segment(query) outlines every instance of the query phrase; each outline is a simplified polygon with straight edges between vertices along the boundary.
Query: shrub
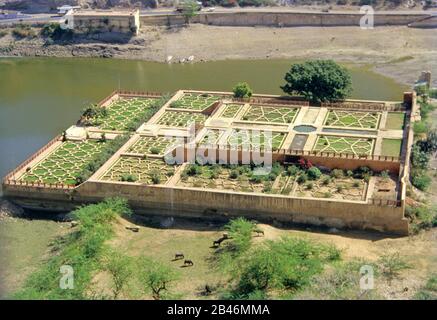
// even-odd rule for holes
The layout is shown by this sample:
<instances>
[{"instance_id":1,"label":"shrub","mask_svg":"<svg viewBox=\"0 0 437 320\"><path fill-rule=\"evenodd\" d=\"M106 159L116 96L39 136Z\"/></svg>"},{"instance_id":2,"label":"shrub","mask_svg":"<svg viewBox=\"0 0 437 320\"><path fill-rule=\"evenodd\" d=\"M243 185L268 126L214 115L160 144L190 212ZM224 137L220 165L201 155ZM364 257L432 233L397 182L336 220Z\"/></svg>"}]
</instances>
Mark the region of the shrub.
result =
<instances>
[{"instance_id":1,"label":"shrub","mask_svg":"<svg viewBox=\"0 0 437 320\"><path fill-rule=\"evenodd\" d=\"M275 289L282 290L290 290L290 292L294 292L308 286L314 276L321 273L325 264L339 258L338 250L327 246L316 244L306 240L294 238L282 238L281 240L273 241L267 241L253 250L243 258L235 269L236 287L231 290L228 298L235 299L247 299L251 297L266 297L267 293Z\"/></svg>"},{"instance_id":2,"label":"shrub","mask_svg":"<svg viewBox=\"0 0 437 320\"><path fill-rule=\"evenodd\" d=\"M287 169L287 173L289 176L293 176L297 174L299 172L299 168L297 166L293 165L291 167L290 165Z\"/></svg>"},{"instance_id":3,"label":"shrub","mask_svg":"<svg viewBox=\"0 0 437 320\"><path fill-rule=\"evenodd\" d=\"M332 198L332 194L329 192L325 192L323 196L325 197L323 198Z\"/></svg>"},{"instance_id":4,"label":"shrub","mask_svg":"<svg viewBox=\"0 0 437 320\"><path fill-rule=\"evenodd\" d=\"M41 35L49 40L49 39L53 41L66 40L70 40L73 36L73 30L69 29L63 29L60 25L59 23L49 23L45 25L44 26L41 31Z\"/></svg>"},{"instance_id":5,"label":"shrub","mask_svg":"<svg viewBox=\"0 0 437 320\"><path fill-rule=\"evenodd\" d=\"M384 180L388 180L390 176L390 174L389 170L383 170L380 174L380 175Z\"/></svg>"},{"instance_id":6,"label":"shrub","mask_svg":"<svg viewBox=\"0 0 437 320\"><path fill-rule=\"evenodd\" d=\"M347 170L346 174L348 177L352 177L354 174L352 170Z\"/></svg>"},{"instance_id":7,"label":"shrub","mask_svg":"<svg viewBox=\"0 0 437 320\"><path fill-rule=\"evenodd\" d=\"M414 122L413 130L415 134L423 134L429 131L429 127L424 121Z\"/></svg>"},{"instance_id":8,"label":"shrub","mask_svg":"<svg viewBox=\"0 0 437 320\"><path fill-rule=\"evenodd\" d=\"M272 172L268 175L268 179L271 181L272 181L276 180L277 176L277 174L273 172Z\"/></svg>"},{"instance_id":9,"label":"shrub","mask_svg":"<svg viewBox=\"0 0 437 320\"><path fill-rule=\"evenodd\" d=\"M36 37L36 33L30 26L22 25L18 25L17 27L13 29L12 34L16 39L25 39L23 38L31 39Z\"/></svg>"},{"instance_id":10,"label":"shrub","mask_svg":"<svg viewBox=\"0 0 437 320\"><path fill-rule=\"evenodd\" d=\"M353 187L358 188L360 185L361 184L357 181L356 180L353 184Z\"/></svg>"},{"instance_id":11,"label":"shrub","mask_svg":"<svg viewBox=\"0 0 437 320\"><path fill-rule=\"evenodd\" d=\"M171 102L170 105L171 108L178 108L182 106L182 101L178 100Z\"/></svg>"},{"instance_id":12,"label":"shrub","mask_svg":"<svg viewBox=\"0 0 437 320\"><path fill-rule=\"evenodd\" d=\"M123 174L120 179L122 180L120 181L129 182L134 182L138 180L137 176L132 174Z\"/></svg>"},{"instance_id":13,"label":"shrub","mask_svg":"<svg viewBox=\"0 0 437 320\"><path fill-rule=\"evenodd\" d=\"M418 144L414 144L411 150L411 163L414 169L427 169L430 159L430 154L421 150Z\"/></svg>"},{"instance_id":14,"label":"shrub","mask_svg":"<svg viewBox=\"0 0 437 320\"><path fill-rule=\"evenodd\" d=\"M161 182L161 180L159 172L153 172L151 175L151 179L153 184L160 184Z\"/></svg>"},{"instance_id":15,"label":"shrub","mask_svg":"<svg viewBox=\"0 0 437 320\"><path fill-rule=\"evenodd\" d=\"M151 154L155 154L156 155L160 153L160 149L156 147L154 147L150 148L150 150Z\"/></svg>"},{"instance_id":16,"label":"shrub","mask_svg":"<svg viewBox=\"0 0 437 320\"><path fill-rule=\"evenodd\" d=\"M405 215L409 220L411 224L414 228L413 227L413 233L415 233L414 231L418 231L422 229L427 229L437 227L437 207L431 207L424 205L420 206L416 207L411 206L407 206L405 211Z\"/></svg>"},{"instance_id":17,"label":"shrub","mask_svg":"<svg viewBox=\"0 0 437 320\"><path fill-rule=\"evenodd\" d=\"M401 271L411 267L404 260L400 255L398 251L394 253L388 253L383 255L378 259L377 264L381 274L385 277L390 281L395 278L399 277Z\"/></svg>"},{"instance_id":18,"label":"shrub","mask_svg":"<svg viewBox=\"0 0 437 320\"><path fill-rule=\"evenodd\" d=\"M307 170L308 178L312 180L318 180L320 177L322 173L321 172L318 168L313 166Z\"/></svg>"},{"instance_id":19,"label":"shrub","mask_svg":"<svg viewBox=\"0 0 437 320\"><path fill-rule=\"evenodd\" d=\"M311 182L310 182L306 184L306 188L309 190L312 190L314 186L315 185Z\"/></svg>"},{"instance_id":20,"label":"shrub","mask_svg":"<svg viewBox=\"0 0 437 320\"><path fill-rule=\"evenodd\" d=\"M344 176L344 171L340 169L333 169L330 174L331 176L331 177L339 179L337 178L343 178Z\"/></svg>"},{"instance_id":21,"label":"shrub","mask_svg":"<svg viewBox=\"0 0 437 320\"><path fill-rule=\"evenodd\" d=\"M239 173L238 170L231 170L230 174L229 175L230 178L233 179L237 179L239 177Z\"/></svg>"},{"instance_id":22,"label":"shrub","mask_svg":"<svg viewBox=\"0 0 437 320\"><path fill-rule=\"evenodd\" d=\"M329 177L325 177L322 182L324 184L322 185L327 185L331 182L331 178Z\"/></svg>"},{"instance_id":23,"label":"shrub","mask_svg":"<svg viewBox=\"0 0 437 320\"><path fill-rule=\"evenodd\" d=\"M239 82L233 89L234 97L237 98L250 98L252 95L252 90L246 82Z\"/></svg>"},{"instance_id":24,"label":"shrub","mask_svg":"<svg viewBox=\"0 0 437 320\"><path fill-rule=\"evenodd\" d=\"M341 193L343 191L344 187L343 185L338 185L337 188L337 192Z\"/></svg>"},{"instance_id":25,"label":"shrub","mask_svg":"<svg viewBox=\"0 0 437 320\"><path fill-rule=\"evenodd\" d=\"M427 171L419 170L412 170L411 176L411 181L413 185L414 186L420 190L425 191L427 190L431 183L431 179L427 173L425 172Z\"/></svg>"},{"instance_id":26,"label":"shrub","mask_svg":"<svg viewBox=\"0 0 437 320\"><path fill-rule=\"evenodd\" d=\"M196 164L190 164L186 169L186 173L191 176L193 176L200 175L202 172L202 167Z\"/></svg>"},{"instance_id":27,"label":"shrub","mask_svg":"<svg viewBox=\"0 0 437 320\"><path fill-rule=\"evenodd\" d=\"M7 35L9 33L7 31L1 30L0 31L0 38L1 38Z\"/></svg>"},{"instance_id":28,"label":"shrub","mask_svg":"<svg viewBox=\"0 0 437 320\"><path fill-rule=\"evenodd\" d=\"M300 184L305 183L308 179L308 177L306 173L303 173L298 177L297 182Z\"/></svg>"}]
</instances>

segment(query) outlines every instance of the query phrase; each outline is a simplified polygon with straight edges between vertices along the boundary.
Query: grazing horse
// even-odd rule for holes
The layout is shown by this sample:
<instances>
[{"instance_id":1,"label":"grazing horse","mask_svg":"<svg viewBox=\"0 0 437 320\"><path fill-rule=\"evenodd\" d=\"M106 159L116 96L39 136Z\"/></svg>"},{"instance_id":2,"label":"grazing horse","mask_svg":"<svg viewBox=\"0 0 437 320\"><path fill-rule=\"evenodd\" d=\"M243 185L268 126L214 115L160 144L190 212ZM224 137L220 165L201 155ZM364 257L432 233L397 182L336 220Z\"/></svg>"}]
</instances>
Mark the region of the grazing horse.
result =
<instances>
[{"instance_id":1,"label":"grazing horse","mask_svg":"<svg viewBox=\"0 0 437 320\"><path fill-rule=\"evenodd\" d=\"M220 246L221 242L222 242L227 238L221 237L223 238L219 238L218 240L213 241L213 246L216 247Z\"/></svg>"},{"instance_id":2,"label":"grazing horse","mask_svg":"<svg viewBox=\"0 0 437 320\"><path fill-rule=\"evenodd\" d=\"M192 260L187 259L185 260L184 261L184 266L193 266L194 264Z\"/></svg>"},{"instance_id":3,"label":"grazing horse","mask_svg":"<svg viewBox=\"0 0 437 320\"><path fill-rule=\"evenodd\" d=\"M181 252L177 252L176 251L174 260L184 259L184 254Z\"/></svg>"}]
</instances>

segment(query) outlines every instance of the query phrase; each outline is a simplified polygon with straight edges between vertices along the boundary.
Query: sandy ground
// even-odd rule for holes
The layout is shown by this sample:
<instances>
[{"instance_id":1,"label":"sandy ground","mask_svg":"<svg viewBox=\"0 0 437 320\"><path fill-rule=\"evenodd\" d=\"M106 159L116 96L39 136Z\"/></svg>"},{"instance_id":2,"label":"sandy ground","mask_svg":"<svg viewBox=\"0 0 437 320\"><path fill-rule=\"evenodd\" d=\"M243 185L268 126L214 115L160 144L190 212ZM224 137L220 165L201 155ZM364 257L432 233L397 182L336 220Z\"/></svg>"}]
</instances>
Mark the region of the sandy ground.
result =
<instances>
[{"instance_id":1,"label":"sandy ground","mask_svg":"<svg viewBox=\"0 0 437 320\"><path fill-rule=\"evenodd\" d=\"M168 56L173 56L171 61L176 63L193 55L195 62L231 59L263 59L286 58L302 59L319 58L331 58L341 62L349 62L374 65L376 71L393 78L404 84L412 85L422 70L429 70L437 75L437 33L435 29L418 29L403 27L379 27L372 30L362 30L356 27L308 27L286 28L250 27L222 27L193 24L187 27L173 28L149 27L142 29L142 34L125 44L104 43L99 40L87 40L73 44L44 46L42 39L14 41L10 34L0 39L0 55L13 56L64 56L107 57L165 62ZM437 79L433 83L437 85Z\"/></svg>"}]
</instances>

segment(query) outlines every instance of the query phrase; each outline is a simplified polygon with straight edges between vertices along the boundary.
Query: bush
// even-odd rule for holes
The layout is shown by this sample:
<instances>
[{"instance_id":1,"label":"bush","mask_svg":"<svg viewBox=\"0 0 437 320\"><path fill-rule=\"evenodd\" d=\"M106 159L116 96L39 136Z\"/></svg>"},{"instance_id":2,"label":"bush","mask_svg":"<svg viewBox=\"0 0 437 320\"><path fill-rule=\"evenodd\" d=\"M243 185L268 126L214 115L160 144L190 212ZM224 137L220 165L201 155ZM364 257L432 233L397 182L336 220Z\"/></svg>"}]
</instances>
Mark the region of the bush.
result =
<instances>
[{"instance_id":1,"label":"bush","mask_svg":"<svg viewBox=\"0 0 437 320\"><path fill-rule=\"evenodd\" d=\"M297 166L293 165L287 168L287 174L290 176L294 176L299 172L299 168Z\"/></svg>"},{"instance_id":2,"label":"bush","mask_svg":"<svg viewBox=\"0 0 437 320\"><path fill-rule=\"evenodd\" d=\"M153 172L151 175L151 179L153 184L160 184L161 182L161 180L159 172Z\"/></svg>"},{"instance_id":3,"label":"bush","mask_svg":"<svg viewBox=\"0 0 437 320\"><path fill-rule=\"evenodd\" d=\"M234 97L237 98L250 98L252 95L252 90L246 82L239 82L233 89Z\"/></svg>"},{"instance_id":4,"label":"bush","mask_svg":"<svg viewBox=\"0 0 437 320\"><path fill-rule=\"evenodd\" d=\"M71 40L73 36L73 30L69 29L62 29L59 23L50 23L45 25L44 26L41 31L41 35L44 37L53 41L67 40Z\"/></svg>"},{"instance_id":5,"label":"bush","mask_svg":"<svg viewBox=\"0 0 437 320\"><path fill-rule=\"evenodd\" d=\"M9 33L7 31L1 30L0 31L0 38L1 38L7 35Z\"/></svg>"},{"instance_id":6,"label":"bush","mask_svg":"<svg viewBox=\"0 0 437 320\"><path fill-rule=\"evenodd\" d=\"M307 170L308 178L312 180L318 180L321 176L322 173L321 172L318 168L313 166Z\"/></svg>"},{"instance_id":7,"label":"bush","mask_svg":"<svg viewBox=\"0 0 437 320\"><path fill-rule=\"evenodd\" d=\"M231 170L230 174L229 175L230 178L233 179L237 179L239 177L239 173L238 170Z\"/></svg>"},{"instance_id":8,"label":"bush","mask_svg":"<svg viewBox=\"0 0 437 320\"><path fill-rule=\"evenodd\" d=\"M315 185L311 182L310 182L306 184L306 188L309 190L312 190L314 186Z\"/></svg>"},{"instance_id":9,"label":"bush","mask_svg":"<svg viewBox=\"0 0 437 320\"><path fill-rule=\"evenodd\" d=\"M377 264L380 272L385 277L390 281L394 279L399 277L401 271L411 267L404 260L400 255L398 251L394 253L388 253L381 256L378 260Z\"/></svg>"},{"instance_id":10,"label":"bush","mask_svg":"<svg viewBox=\"0 0 437 320\"><path fill-rule=\"evenodd\" d=\"M344 171L340 169L333 169L330 173L331 177L333 178L340 179L338 178L343 178L344 176Z\"/></svg>"},{"instance_id":11,"label":"bush","mask_svg":"<svg viewBox=\"0 0 437 320\"><path fill-rule=\"evenodd\" d=\"M424 121L414 122L413 130L415 134L423 134L429 131L429 127Z\"/></svg>"},{"instance_id":12,"label":"bush","mask_svg":"<svg viewBox=\"0 0 437 320\"><path fill-rule=\"evenodd\" d=\"M138 180L137 176L132 174L123 174L120 179L122 180L120 181L127 182L134 182Z\"/></svg>"},{"instance_id":13,"label":"bush","mask_svg":"<svg viewBox=\"0 0 437 320\"><path fill-rule=\"evenodd\" d=\"M308 179L308 177L306 173L302 173L297 179L297 182L300 184L305 183Z\"/></svg>"},{"instance_id":14,"label":"bush","mask_svg":"<svg viewBox=\"0 0 437 320\"><path fill-rule=\"evenodd\" d=\"M185 171L189 176L193 176L200 175L202 173L202 169L200 165L194 164L190 164L185 170Z\"/></svg>"},{"instance_id":15,"label":"bush","mask_svg":"<svg viewBox=\"0 0 437 320\"><path fill-rule=\"evenodd\" d=\"M156 155L160 153L160 149L156 147L154 147L150 148L151 155L152 154Z\"/></svg>"},{"instance_id":16,"label":"bush","mask_svg":"<svg viewBox=\"0 0 437 320\"><path fill-rule=\"evenodd\" d=\"M386 180L390 178L390 174L389 170L384 170L380 173L381 179L382 177L385 181Z\"/></svg>"},{"instance_id":17,"label":"bush","mask_svg":"<svg viewBox=\"0 0 437 320\"><path fill-rule=\"evenodd\" d=\"M282 238L281 240L275 241L267 241L253 250L243 257L234 272L237 280L236 287L232 289L227 298L236 299L247 299L251 297L267 297L267 293L273 290L290 290L291 293L301 289L310 284L312 278L323 271L324 264L339 259L340 255L338 250L333 247L316 244L306 240L294 238Z\"/></svg>"},{"instance_id":18,"label":"bush","mask_svg":"<svg viewBox=\"0 0 437 320\"><path fill-rule=\"evenodd\" d=\"M331 182L331 178L329 177L325 177L322 182L323 185L327 185Z\"/></svg>"},{"instance_id":19,"label":"bush","mask_svg":"<svg viewBox=\"0 0 437 320\"><path fill-rule=\"evenodd\" d=\"M412 170L411 177L411 181L413 185L417 188L422 191L426 191L429 187L431 183L431 179L427 173L423 170Z\"/></svg>"},{"instance_id":20,"label":"bush","mask_svg":"<svg viewBox=\"0 0 437 320\"><path fill-rule=\"evenodd\" d=\"M23 38L31 39L36 37L36 33L30 26L24 25L18 25L17 27L13 29L12 34L16 39L25 39Z\"/></svg>"},{"instance_id":21,"label":"bush","mask_svg":"<svg viewBox=\"0 0 437 320\"><path fill-rule=\"evenodd\" d=\"M437 226L437 207L431 207L424 205L420 206L416 207L411 206L407 206L405 210L405 216L409 219L410 223L413 227L413 234L420 230L425 229L429 229Z\"/></svg>"}]
</instances>

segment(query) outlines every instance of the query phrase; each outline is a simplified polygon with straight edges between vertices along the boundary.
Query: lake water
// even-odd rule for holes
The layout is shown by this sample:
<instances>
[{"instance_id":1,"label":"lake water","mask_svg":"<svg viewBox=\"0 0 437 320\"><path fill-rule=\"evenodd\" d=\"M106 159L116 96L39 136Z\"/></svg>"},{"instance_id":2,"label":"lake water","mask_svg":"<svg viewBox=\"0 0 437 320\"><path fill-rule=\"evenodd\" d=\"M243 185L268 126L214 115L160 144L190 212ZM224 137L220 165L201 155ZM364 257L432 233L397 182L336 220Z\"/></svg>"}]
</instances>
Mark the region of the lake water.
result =
<instances>
[{"instance_id":1,"label":"lake water","mask_svg":"<svg viewBox=\"0 0 437 320\"><path fill-rule=\"evenodd\" d=\"M279 86L283 84L283 78L293 60L259 60L211 62L182 65L178 64L172 65L151 62L101 59L17 58L0 58L0 177L2 177L57 134L76 122L85 104L99 101L115 89L170 92L180 89L231 90L236 82L247 81L256 93L281 94ZM351 71L354 89L353 98L392 100L402 100L402 92L407 88L390 79L372 72L368 68L348 66Z\"/></svg>"}]
</instances>

